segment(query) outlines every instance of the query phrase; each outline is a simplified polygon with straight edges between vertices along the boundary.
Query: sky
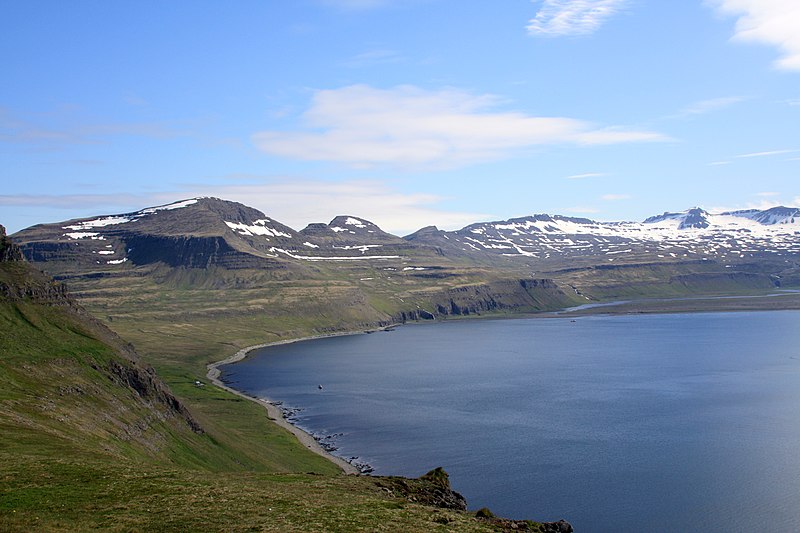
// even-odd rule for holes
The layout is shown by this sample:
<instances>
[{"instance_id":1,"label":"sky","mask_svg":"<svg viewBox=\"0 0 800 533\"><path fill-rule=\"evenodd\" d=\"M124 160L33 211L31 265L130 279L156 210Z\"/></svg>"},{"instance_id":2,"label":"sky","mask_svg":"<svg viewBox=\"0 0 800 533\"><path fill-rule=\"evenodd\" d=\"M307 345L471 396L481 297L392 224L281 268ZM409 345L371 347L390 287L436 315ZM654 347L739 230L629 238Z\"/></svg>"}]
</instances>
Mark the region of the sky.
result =
<instances>
[{"instance_id":1,"label":"sky","mask_svg":"<svg viewBox=\"0 0 800 533\"><path fill-rule=\"evenodd\" d=\"M175 1L4 0L0 27L0 222L12 233L33 224L132 211L196 196L213 196L245 203L296 229L343 214L363 217L400 236L429 225L454 230L474 222L548 213L603 220L642 220L651 215L698 206L715 211L800 204L800 1L792 0L241 0L235 2Z\"/></svg>"}]
</instances>

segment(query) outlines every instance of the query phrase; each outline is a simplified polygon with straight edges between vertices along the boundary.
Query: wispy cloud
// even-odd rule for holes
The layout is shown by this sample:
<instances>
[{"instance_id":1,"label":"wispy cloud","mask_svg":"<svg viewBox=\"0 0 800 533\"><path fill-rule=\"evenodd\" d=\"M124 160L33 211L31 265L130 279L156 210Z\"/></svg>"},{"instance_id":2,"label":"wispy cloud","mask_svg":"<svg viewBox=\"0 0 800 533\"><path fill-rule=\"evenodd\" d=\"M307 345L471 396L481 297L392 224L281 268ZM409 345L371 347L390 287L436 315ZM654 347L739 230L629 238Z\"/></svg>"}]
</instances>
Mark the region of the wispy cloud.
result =
<instances>
[{"instance_id":1,"label":"wispy cloud","mask_svg":"<svg viewBox=\"0 0 800 533\"><path fill-rule=\"evenodd\" d=\"M721 13L738 17L735 28L734 40L772 45L778 48L782 55L775 63L776 67L782 70L800 71L800 5L796 0L706 0Z\"/></svg>"},{"instance_id":2,"label":"wispy cloud","mask_svg":"<svg viewBox=\"0 0 800 533\"><path fill-rule=\"evenodd\" d=\"M491 95L476 95L455 89L428 91L412 86L402 86L383 90L364 85L355 85L338 89L317 91L301 119L304 128L300 131L261 131L252 136L253 142L260 150L273 155L304 160L335 161L358 167L386 164L402 167L454 167L509 157L512 152L546 145L563 144L594 145L668 140L665 136L655 132L619 127L598 128L589 122L565 117L536 117L517 112L495 111L501 100Z\"/></svg>"},{"instance_id":3,"label":"wispy cloud","mask_svg":"<svg viewBox=\"0 0 800 533\"><path fill-rule=\"evenodd\" d=\"M791 154L800 152L798 149L782 149L778 150L774 150L746 153L732 156L733 159L744 159L768 157L772 157L780 155ZM722 160L718 161L715 161L708 164L710 166L716 166L729 165L734 162L730 160ZM794 160L790 158L789 160Z\"/></svg>"},{"instance_id":4,"label":"wispy cloud","mask_svg":"<svg viewBox=\"0 0 800 533\"><path fill-rule=\"evenodd\" d=\"M0 195L0 206L19 207L41 207L82 211L95 208L101 209L110 206L133 210L139 209L150 202L154 202L158 196L152 195L118 194L40 194L33 195L26 194L18 195Z\"/></svg>"},{"instance_id":5,"label":"wispy cloud","mask_svg":"<svg viewBox=\"0 0 800 533\"><path fill-rule=\"evenodd\" d=\"M187 190L184 195L192 196L211 195L241 202L264 211L269 216L299 230L312 222L326 222L338 215L351 214L370 220L386 231L399 235L405 235L428 225L435 225L441 229L458 229L478 220L494 219L491 214L477 212L451 211L439 206L446 198L431 194L402 192L378 180L352 180L340 182L329 182L301 179L294 179L267 183L232 184L217 186L203 186Z\"/></svg>"},{"instance_id":6,"label":"wispy cloud","mask_svg":"<svg viewBox=\"0 0 800 533\"><path fill-rule=\"evenodd\" d=\"M628 0L542 0L541 5L534 18L530 19L527 28L529 34L537 36L554 37L592 34L609 18L622 9ZM540 2L533 0L535 4Z\"/></svg>"},{"instance_id":7,"label":"wispy cloud","mask_svg":"<svg viewBox=\"0 0 800 533\"><path fill-rule=\"evenodd\" d=\"M725 206L718 206L710 207L706 210L712 213L720 213L754 209L759 210L764 210L780 206L782 202L775 200L771 200L764 198L754 201L732 206L731 205Z\"/></svg>"},{"instance_id":8,"label":"wispy cloud","mask_svg":"<svg viewBox=\"0 0 800 533\"><path fill-rule=\"evenodd\" d=\"M395 51L382 49L380 50L373 50L362 53L350 58L342 63L345 66L351 68L365 68L380 65L402 63L405 59L401 54Z\"/></svg>"},{"instance_id":9,"label":"wispy cloud","mask_svg":"<svg viewBox=\"0 0 800 533\"><path fill-rule=\"evenodd\" d=\"M732 106L733 105L741 102L747 100L747 98L739 96L730 96L704 100L692 104L684 108L678 113L677 117L686 117L705 114Z\"/></svg>"},{"instance_id":10,"label":"wispy cloud","mask_svg":"<svg viewBox=\"0 0 800 533\"><path fill-rule=\"evenodd\" d=\"M778 155L782 155L792 153L796 153L799 151L796 149L783 149L781 150L776 150L757 152L742 154L734 156L736 158L747 158L764 157L768 157Z\"/></svg>"},{"instance_id":11,"label":"wispy cloud","mask_svg":"<svg viewBox=\"0 0 800 533\"><path fill-rule=\"evenodd\" d=\"M602 200L607 201L616 201L627 200L632 198L631 195L625 194L606 194L601 197Z\"/></svg>"},{"instance_id":12,"label":"wispy cloud","mask_svg":"<svg viewBox=\"0 0 800 533\"><path fill-rule=\"evenodd\" d=\"M566 176L565 179L575 180L580 179L592 178L597 177L603 177L608 175L608 173L602 172L588 172L590 173L585 173Z\"/></svg>"},{"instance_id":13,"label":"wispy cloud","mask_svg":"<svg viewBox=\"0 0 800 533\"><path fill-rule=\"evenodd\" d=\"M755 194L758 196L763 197L771 197L780 196L780 192L760 192Z\"/></svg>"},{"instance_id":14,"label":"wispy cloud","mask_svg":"<svg viewBox=\"0 0 800 533\"><path fill-rule=\"evenodd\" d=\"M93 144L104 142L110 136L134 136L165 139L187 135L189 132L178 130L165 123L156 122L104 123L92 123L84 122L78 117L72 117L68 120L54 121L47 113L34 117L22 117L5 108L0 108L0 143L31 145L40 148L50 150L58 149L68 145Z\"/></svg>"}]
</instances>

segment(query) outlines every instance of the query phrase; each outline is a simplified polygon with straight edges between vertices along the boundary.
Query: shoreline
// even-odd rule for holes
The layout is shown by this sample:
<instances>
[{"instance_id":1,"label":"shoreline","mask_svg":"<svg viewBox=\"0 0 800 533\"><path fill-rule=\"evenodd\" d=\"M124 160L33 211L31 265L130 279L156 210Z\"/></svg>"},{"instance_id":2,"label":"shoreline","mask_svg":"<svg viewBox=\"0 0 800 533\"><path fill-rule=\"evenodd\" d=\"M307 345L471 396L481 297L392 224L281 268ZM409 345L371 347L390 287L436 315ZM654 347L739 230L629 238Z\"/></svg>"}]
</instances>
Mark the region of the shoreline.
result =
<instances>
[{"instance_id":1,"label":"shoreline","mask_svg":"<svg viewBox=\"0 0 800 533\"><path fill-rule=\"evenodd\" d=\"M567 308L557 311L547 311L535 313L523 313L499 316L448 317L449 320L471 319L544 318L558 318L565 319L603 315L693 313L712 312L729 312L797 310L800 305L789 306L785 308L725 308L702 308L681 307L680 304L715 301L756 300L770 296L798 296L798 291L788 291L782 294L756 295L743 295L715 297L647 299L606 302L581 309ZM253 345L241 349L225 359L207 364L207 378L215 385L239 397L252 401L265 408L270 421L291 432L304 447L338 465L346 475L363 475L358 468L344 459L329 452L309 433L288 421L280 408L269 400L248 395L228 386L220 380L221 372L219 367L245 360L253 351L263 348L319 339L370 333L397 327L405 324L393 324L372 329L345 331L294 338ZM649 308L648 304L660 304L678 304L676 308L670 309L668 305L657 309Z\"/></svg>"},{"instance_id":2,"label":"shoreline","mask_svg":"<svg viewBox=\"0 0 800 533\"><path fill-rule=\"evenodd\" d=\"M311 434L292 424L285 418L280 408L269 400L248 395L230 387L220 380L221 372L219 367L241 361L247 358L251 352L262 348L318 339L361 334L385 329L387 327L360 331L349 331L295 338L249 346L241 349L231 356L219 361L206 364L207 372L206 376L212 384L237 396L253 402L265 408L270 421L291 432L306 449L323 457L341 468L345 475L361 475L361 471L357 467L340 457L336 456L324 449L316 439Z\"/></svg>"}]
</instances>

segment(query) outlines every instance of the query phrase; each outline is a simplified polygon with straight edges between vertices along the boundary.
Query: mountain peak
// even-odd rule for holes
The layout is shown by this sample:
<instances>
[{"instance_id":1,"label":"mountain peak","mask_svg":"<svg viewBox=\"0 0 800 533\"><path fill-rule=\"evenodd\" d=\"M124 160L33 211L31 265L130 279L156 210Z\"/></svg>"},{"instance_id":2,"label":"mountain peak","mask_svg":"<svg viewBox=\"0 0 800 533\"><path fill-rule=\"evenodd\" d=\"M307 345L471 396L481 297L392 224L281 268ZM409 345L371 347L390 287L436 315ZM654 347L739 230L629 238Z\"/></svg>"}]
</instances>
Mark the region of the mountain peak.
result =
<instances>
[{"instance_id":1,"label":"mountain peak","mask_svg":"<svg viewBox=\"0 0 800 533\"><path fill-rule=\"evenodd\" d=\"M376 224L361 218L348 215L341 215L334 218L328 225L331 230L337 232L344 232L357 233L359 232L380 230Z\"/></svg>"},{"instance_id":2,"label":"mountain peak","mask_svg":"<svg viewBox=\"0 0 800 533\"><path fill-rule=\"evenodd\" d=\"M645 220L643 224L657 224L670 221L678 221L677 229L704 229L710 226L709 218L709 213L700 207L694 207L685 211L676 213L665 212L661 215L650 217Z\"/></svg>"}]
</instances>

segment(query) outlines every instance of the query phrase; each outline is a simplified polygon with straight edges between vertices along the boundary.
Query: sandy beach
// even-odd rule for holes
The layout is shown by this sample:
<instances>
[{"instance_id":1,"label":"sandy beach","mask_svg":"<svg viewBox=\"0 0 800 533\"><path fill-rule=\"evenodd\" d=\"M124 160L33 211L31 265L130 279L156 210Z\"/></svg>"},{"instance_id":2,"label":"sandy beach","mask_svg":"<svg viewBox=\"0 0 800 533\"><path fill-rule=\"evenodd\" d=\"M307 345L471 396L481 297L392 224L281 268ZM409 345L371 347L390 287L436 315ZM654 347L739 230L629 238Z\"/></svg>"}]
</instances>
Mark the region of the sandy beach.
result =
<instances>
[{"instance_id":1,"label":"sandy beach","mask_svg":"<svg viewBox=\"0 0 800 533\"><path fill-rule=\"evenodd\" d=\"M266 399L250 396L227 386L220 379L221 371L219 367L243 360L253 351L262 348L321 338L357 334L362 332L344 332L325 335L320 335L280 341L256 345L244 348L227 358L207 365L207 377L215 385L242 398L252 401L265 408L270 419L280 426L288 430L308 449L329 460L341 468L344 473L355 475L361 474L357 468L343 459L329 453L309 434L287 421L279 408Z\"/></svg>"}]
</instances>

